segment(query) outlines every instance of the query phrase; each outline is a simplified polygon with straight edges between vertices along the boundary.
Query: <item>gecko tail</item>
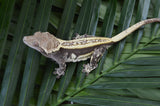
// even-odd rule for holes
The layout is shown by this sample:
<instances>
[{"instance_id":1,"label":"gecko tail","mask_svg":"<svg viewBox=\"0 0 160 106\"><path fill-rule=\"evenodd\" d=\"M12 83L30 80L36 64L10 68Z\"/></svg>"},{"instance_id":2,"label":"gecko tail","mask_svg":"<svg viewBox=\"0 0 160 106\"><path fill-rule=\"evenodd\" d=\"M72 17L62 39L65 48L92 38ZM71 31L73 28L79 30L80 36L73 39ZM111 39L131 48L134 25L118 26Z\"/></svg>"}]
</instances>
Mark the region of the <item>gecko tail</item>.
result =
<instances>
[{"instance_id":1,"label":"gecko tail","mask_svg":"<svg viewBox=\"0 0 160 106\"><path fill-rule=\"evenodd\" d=\"M118 34L111 38L111 39L113 42L117 42L123 39L136 30L142 26L148 24L156 22L160 22L160 18L151 18L153 19L149 19L141 21L137 23L129 28Z\"/></svg>"}]
</instances>

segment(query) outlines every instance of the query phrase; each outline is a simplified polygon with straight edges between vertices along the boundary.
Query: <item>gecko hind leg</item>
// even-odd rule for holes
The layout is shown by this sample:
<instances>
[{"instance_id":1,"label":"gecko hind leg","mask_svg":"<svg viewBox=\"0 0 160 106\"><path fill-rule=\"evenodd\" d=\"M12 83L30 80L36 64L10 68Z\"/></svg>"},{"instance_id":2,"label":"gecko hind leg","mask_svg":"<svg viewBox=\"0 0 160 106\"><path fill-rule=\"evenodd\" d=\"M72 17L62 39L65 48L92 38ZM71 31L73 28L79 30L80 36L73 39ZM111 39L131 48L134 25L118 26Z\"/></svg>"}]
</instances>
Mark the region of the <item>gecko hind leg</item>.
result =
<instances>
[{"instance_id":1,"label":"gecko hind leg","mask_svg":"<svg viewBox=\"0 0 160 106\"><path fill-rule=\"evenodd\" d=\"M83 67L85 68L81 71L87 73L88 74L98 66L98 63L100 59L103 55L104 51L105 53L106 47L102 46L100 46L100 47L95 49L91 57L90 62L91 63L86 64L85 63Z\"/></svg>"}]
</instances>

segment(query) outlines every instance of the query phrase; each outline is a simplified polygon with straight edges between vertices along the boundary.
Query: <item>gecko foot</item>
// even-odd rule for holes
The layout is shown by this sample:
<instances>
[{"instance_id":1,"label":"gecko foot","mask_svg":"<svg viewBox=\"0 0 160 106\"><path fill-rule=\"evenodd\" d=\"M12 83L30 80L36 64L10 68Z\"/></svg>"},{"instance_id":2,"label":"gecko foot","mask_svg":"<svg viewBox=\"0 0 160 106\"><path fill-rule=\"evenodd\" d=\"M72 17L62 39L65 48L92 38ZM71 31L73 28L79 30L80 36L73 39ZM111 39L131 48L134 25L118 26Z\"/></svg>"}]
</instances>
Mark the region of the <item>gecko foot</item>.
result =
<instances>
[{"instance_id":1,"label":"gecko foot","mask_svg":"<svg viewBox=\"0 0 160 106\"><path fill-rule=\"evenodd\" d=\"M83 72L87 74L87 75L93 70L97 67L97 65L93 67L89 64L85 64L83 65L84 69L81 71Z\"/></svg>"},{"instance_id":2,"label":"gecko foot","mask_svg":"<svg viewBox=\"0 0 160 106\"><path fill-rule=\"evenodd\" d=\"M66 73L64 71L66 70L59 68L54 69L57 70L52 73L58 76L57 77L57 78L61 78L59 77L62 76Z\"/></svg>"}]
</instances>

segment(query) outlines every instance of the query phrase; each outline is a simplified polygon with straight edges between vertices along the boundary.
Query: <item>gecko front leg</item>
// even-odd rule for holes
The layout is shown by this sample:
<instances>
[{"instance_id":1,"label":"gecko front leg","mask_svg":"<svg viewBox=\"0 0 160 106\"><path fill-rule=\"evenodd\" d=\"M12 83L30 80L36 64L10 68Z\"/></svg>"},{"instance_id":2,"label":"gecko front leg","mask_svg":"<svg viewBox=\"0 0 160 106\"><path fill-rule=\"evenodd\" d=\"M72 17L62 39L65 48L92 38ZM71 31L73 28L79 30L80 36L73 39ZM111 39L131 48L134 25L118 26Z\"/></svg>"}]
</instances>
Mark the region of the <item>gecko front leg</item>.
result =
<instances>
[{"instance_id":1,"label":"gecko front leg","mask_svg":"<svg viewBox=\"0 0 160 106\"><path fill-rule=\"evenodd\" d=\"M65 73L66 68L66 64L63 62L59 62L58 65L59 63L59 68L55 68L55 71L53 73L57 75L57 78L59 78L59 77L64 75Z\"/></svg>"},{"instance_id":2,"label":"gecko front leg","mask_svg":"<svg viewBox=\"0 0 160 106\"><path fill-rule=\"evenodd\" d=\"M59 52L52 53L50 56L51 59L52 57L52 60L56 61L57 64L58 62L59 67L54 69L56 70L53 72L53 74L57 75L57 79L58 78L63 75L65 74L66 67L65 58L67 54L63 53L65 54L61 53L61 51L57 51ZM63 55L58 55L61 54Z\"/></svg>"},{"instance_id":3,"label":"gecko front leg","mask_svg":"<svg viewBox=\"0 0 160 106\"><path fill-rule=\"evenodd\" d=\"M107 47L103 45L101 46L97 48L96 47L91 57L90 62L91 63L85 64L84 65L84 69L81 71L87 73L88 74L98 66L98 63L101 57L102 57L104 52L105 52L106 48Z\"/></svg>"}]
</instances>

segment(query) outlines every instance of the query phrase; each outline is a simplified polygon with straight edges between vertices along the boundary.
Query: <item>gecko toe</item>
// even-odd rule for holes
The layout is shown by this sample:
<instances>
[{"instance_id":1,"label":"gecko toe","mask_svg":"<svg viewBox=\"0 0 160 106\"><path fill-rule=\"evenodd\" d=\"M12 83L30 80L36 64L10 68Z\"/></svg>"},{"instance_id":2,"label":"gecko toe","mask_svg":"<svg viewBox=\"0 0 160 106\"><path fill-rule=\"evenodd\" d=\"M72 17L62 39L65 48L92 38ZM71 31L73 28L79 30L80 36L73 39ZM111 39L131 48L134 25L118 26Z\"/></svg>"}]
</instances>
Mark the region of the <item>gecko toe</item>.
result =
<instances>
[{"instance_id":1,"label":"gecko toe","mask_svg":"<svg viewBox=\"0 0 160 106\"><path fill-rule=\"evenodd\" d=\"M52 73L58 76L56 77L59 78L59 77L64 75L65 74L64 70L60 68L56 68L55 70L57 70Z\"/></svg>"},{"instance_id":2,"label":"gecko toe","mask_svg":"<svg viewBox=\"0 0 160 106\"><path fill-rule=\"evenodd\" d=\"M88 74L90 73L91 70L92 72L92 68L89 64L85 64L83 65L84 69L81 71Z\"/></svg>"}]
</instances>

